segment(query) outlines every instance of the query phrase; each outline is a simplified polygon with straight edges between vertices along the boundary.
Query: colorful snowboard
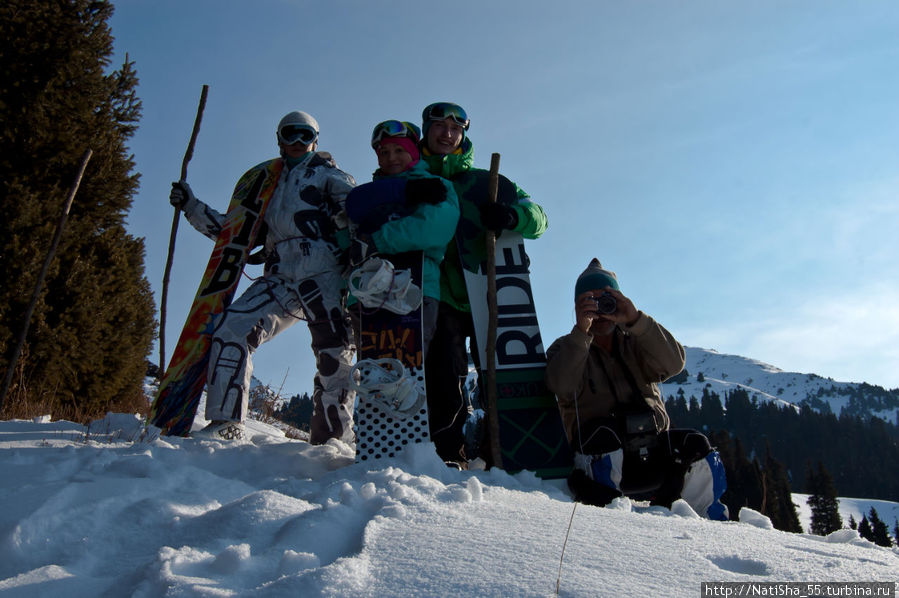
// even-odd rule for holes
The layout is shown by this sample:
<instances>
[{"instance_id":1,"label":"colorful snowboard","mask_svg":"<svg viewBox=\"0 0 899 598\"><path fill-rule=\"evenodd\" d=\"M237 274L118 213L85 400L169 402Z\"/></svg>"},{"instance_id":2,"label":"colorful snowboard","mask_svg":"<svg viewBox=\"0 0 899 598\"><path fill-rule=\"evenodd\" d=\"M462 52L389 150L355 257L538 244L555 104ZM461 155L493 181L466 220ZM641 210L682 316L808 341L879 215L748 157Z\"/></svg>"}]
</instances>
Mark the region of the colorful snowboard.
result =
<instances>
[{"instance_id":1,"label":"colorful snowboard","mask_svg":"<svg viewBox=\"0 0 899 598\"><path fill-rule=\"evenodd\" d=\"M529 279L529 262L521 235L504 230L497 240L495 255L498 316L496 354L496 377L501 449L504 470L533 470L542 478L564 478L570 473L573 463L555 397L545 386L544 375L546 360ZM485 237L480 220L478 206L486 201L489 173L483 170L471 170L454 178L453 182L460 199L462 214L457 230L456 237L468 292L481 364L486 365L485 349L488 323ZM510 204L516 201L516 188L512 182L500 175L497 200L501 203Z\"/></svg>"},{"instance_id":2,"label":"colorful snowboard","mask_svg":"<svg viewBox=\"0 0 899 598\"><path fill-rule=\"evenodd\" d=\"M279 179L283 162L278 158L256 166L244 174L237 183L230 202L225 222L219 235L189 314L149 414L149 423L162 429L164 435L186 436L190 431L206 380L210 346L215 317L223 312L232 300L249 253L261 228L265 210Z\"/></svg>"},{"instance_id":3,"label":"colorful snowboard","mask_svg":"<svg viewBox=\"0 0 899 598\"><path fill-rule=\"evenodd\" d=\"M357 303L348 308L359 316L361 341L357 351L357 363L364 360L394 359L401 362L416 391L425 397L425 381L421 306L407 314L402 315L383 309L369 308ZM426 400L411 412L399 414L374 395L357 391L357 402L354 416L356 432L356 462L371 463L394 457L408 445L430 441ZM360 232L372 233L388 220L407 215L413 211L405 205L405 179L382 179L358 186L348 195L346 203L347 215ZM423 252L416 251L399 254L378 256L389 260L397 270L411 270L412 282L422 288Z\"/></svg>"}]
</instances>

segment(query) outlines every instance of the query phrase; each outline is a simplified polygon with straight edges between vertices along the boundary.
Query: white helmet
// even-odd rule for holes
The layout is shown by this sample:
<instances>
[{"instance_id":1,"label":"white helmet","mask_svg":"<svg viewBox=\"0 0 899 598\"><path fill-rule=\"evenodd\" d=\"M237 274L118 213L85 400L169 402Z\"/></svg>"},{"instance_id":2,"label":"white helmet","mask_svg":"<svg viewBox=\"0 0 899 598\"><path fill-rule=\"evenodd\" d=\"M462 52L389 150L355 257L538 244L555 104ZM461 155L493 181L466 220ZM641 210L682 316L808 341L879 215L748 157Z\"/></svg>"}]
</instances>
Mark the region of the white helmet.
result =
<instances>
[{"instance_id":1,"label":"white helmet","mask_svg":"<svg viewBox=\"0 0 899 598\"><path fill-rule=\"evenodd\" d=\"M308 145L316 141L319 133L319 126L316 120L310 114L300 111L293 111L284 116L280 121L276 133L278 141L286 145L291 145L298 142Z\"/></svg>"}]
</instances>

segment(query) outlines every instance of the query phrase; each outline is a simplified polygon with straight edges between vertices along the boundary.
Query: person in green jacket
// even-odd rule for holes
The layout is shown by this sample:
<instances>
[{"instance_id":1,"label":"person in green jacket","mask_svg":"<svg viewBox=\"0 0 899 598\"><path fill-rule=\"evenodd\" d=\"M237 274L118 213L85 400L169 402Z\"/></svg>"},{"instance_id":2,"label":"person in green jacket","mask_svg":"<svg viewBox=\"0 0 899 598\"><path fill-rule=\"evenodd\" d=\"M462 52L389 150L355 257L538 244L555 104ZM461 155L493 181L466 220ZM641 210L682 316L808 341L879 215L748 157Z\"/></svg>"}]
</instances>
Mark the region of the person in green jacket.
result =
<instances>
[{"instance_id":1,"label":"person in green jacket","mask_svg":"<svg viewBox=\"0 0 899 598\"><path fill-rule=\"evenodd\" d=\"M379 167L373 174L373 180L392 179L406 179L401 188L403 196L398 199L405 214L398 217L393 217L373 230L359 222L352 223L353 237L350 252L351 263L356 266L375 255L389 259L390 255L421 249L424 255L422 277L422 314L423 352L425 356L436 326L440 293L440 267L448 242L452 239L460 214L458 199L454 188L448 181L429 172L426 164L421 161L419 149L420 131L416 125L405 121L389 120L379 123L373 130L371 144L377 155ZM360 306L351 294L348 303L348 310L358 340ZM392 197L378 197L377 201L392 201Z\"/></svg>"},{"instance_id":2,"label":"person in green jacket","mask_svg":"<svg viewBox=\"0 0 899 598\"><path fill-rule=\"evenodd\" d=\"M426 363L426 377L431 434L439 455L447 462L457 463L464 468L475 455L465 455L464 425L468 414L468 404L463 392L469 361L466 343L470 338L474 363L479 367L470 305L455 239L446 247L446 258L441 265L439 306L436 329ZM447 102L429 104L422 112L422 160L426 162L431 173L450 180L473 168L473 145L467 133L471 122L462 106ZM537 239L546 231L547 219L543 209L516 185L517 202L511 205L486 203L481 208L481 219L486 230L509 230L517 232L527 239Z\"/></svg>"}]
</instances>

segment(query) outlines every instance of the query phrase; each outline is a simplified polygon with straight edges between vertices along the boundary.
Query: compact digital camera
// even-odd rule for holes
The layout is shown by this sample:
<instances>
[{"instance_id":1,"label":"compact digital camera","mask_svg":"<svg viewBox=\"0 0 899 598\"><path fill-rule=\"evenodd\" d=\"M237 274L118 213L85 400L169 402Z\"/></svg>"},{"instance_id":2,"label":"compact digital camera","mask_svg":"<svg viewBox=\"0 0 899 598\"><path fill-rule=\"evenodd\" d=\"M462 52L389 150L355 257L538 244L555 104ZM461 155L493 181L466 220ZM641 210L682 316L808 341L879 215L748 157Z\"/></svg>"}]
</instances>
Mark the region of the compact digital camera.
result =
<instances>
[{"instance_id":1,"label":"compact digital camera","mask_svg":"<svg viewBox=\"0 0 899 598\"><path fill-rule=\"evenodd\" d=\"M607 315L614 314L617 310L617 301L613 295L607 291L604 291L599 297L594 296L593 299L596 304L596 312L602 315Z\"/></svg>"}]
</instances>

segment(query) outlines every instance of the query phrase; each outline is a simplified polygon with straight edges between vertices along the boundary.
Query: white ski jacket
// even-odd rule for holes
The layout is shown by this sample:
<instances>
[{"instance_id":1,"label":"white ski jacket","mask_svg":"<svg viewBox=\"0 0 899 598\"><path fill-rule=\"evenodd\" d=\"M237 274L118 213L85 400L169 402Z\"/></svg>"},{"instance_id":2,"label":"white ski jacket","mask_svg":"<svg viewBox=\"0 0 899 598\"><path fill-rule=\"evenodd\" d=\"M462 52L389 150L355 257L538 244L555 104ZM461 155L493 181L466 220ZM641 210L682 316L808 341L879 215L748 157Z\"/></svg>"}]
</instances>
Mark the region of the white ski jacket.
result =
<instances>
[{"instance_id":1,"label":"white ski jacket","mask_svg":"<svg viewBox=\"0 0 899 598\"><path fill-rule=\"evenodd\" d=\"M340 236L348 236L348 222L345 212L345 200L348 193L356 184L352 176L339 169L328 152L312 152L291 169L284 168L263 219L267 229L264 237L265 275L278 277L288 282L296 283L321 273L342 271L342 257L347 244ZM188 220L197 230L213 240L217 239L226 217L195 197L185 203L183 209Z\"/></svg>"}]
</instances>

